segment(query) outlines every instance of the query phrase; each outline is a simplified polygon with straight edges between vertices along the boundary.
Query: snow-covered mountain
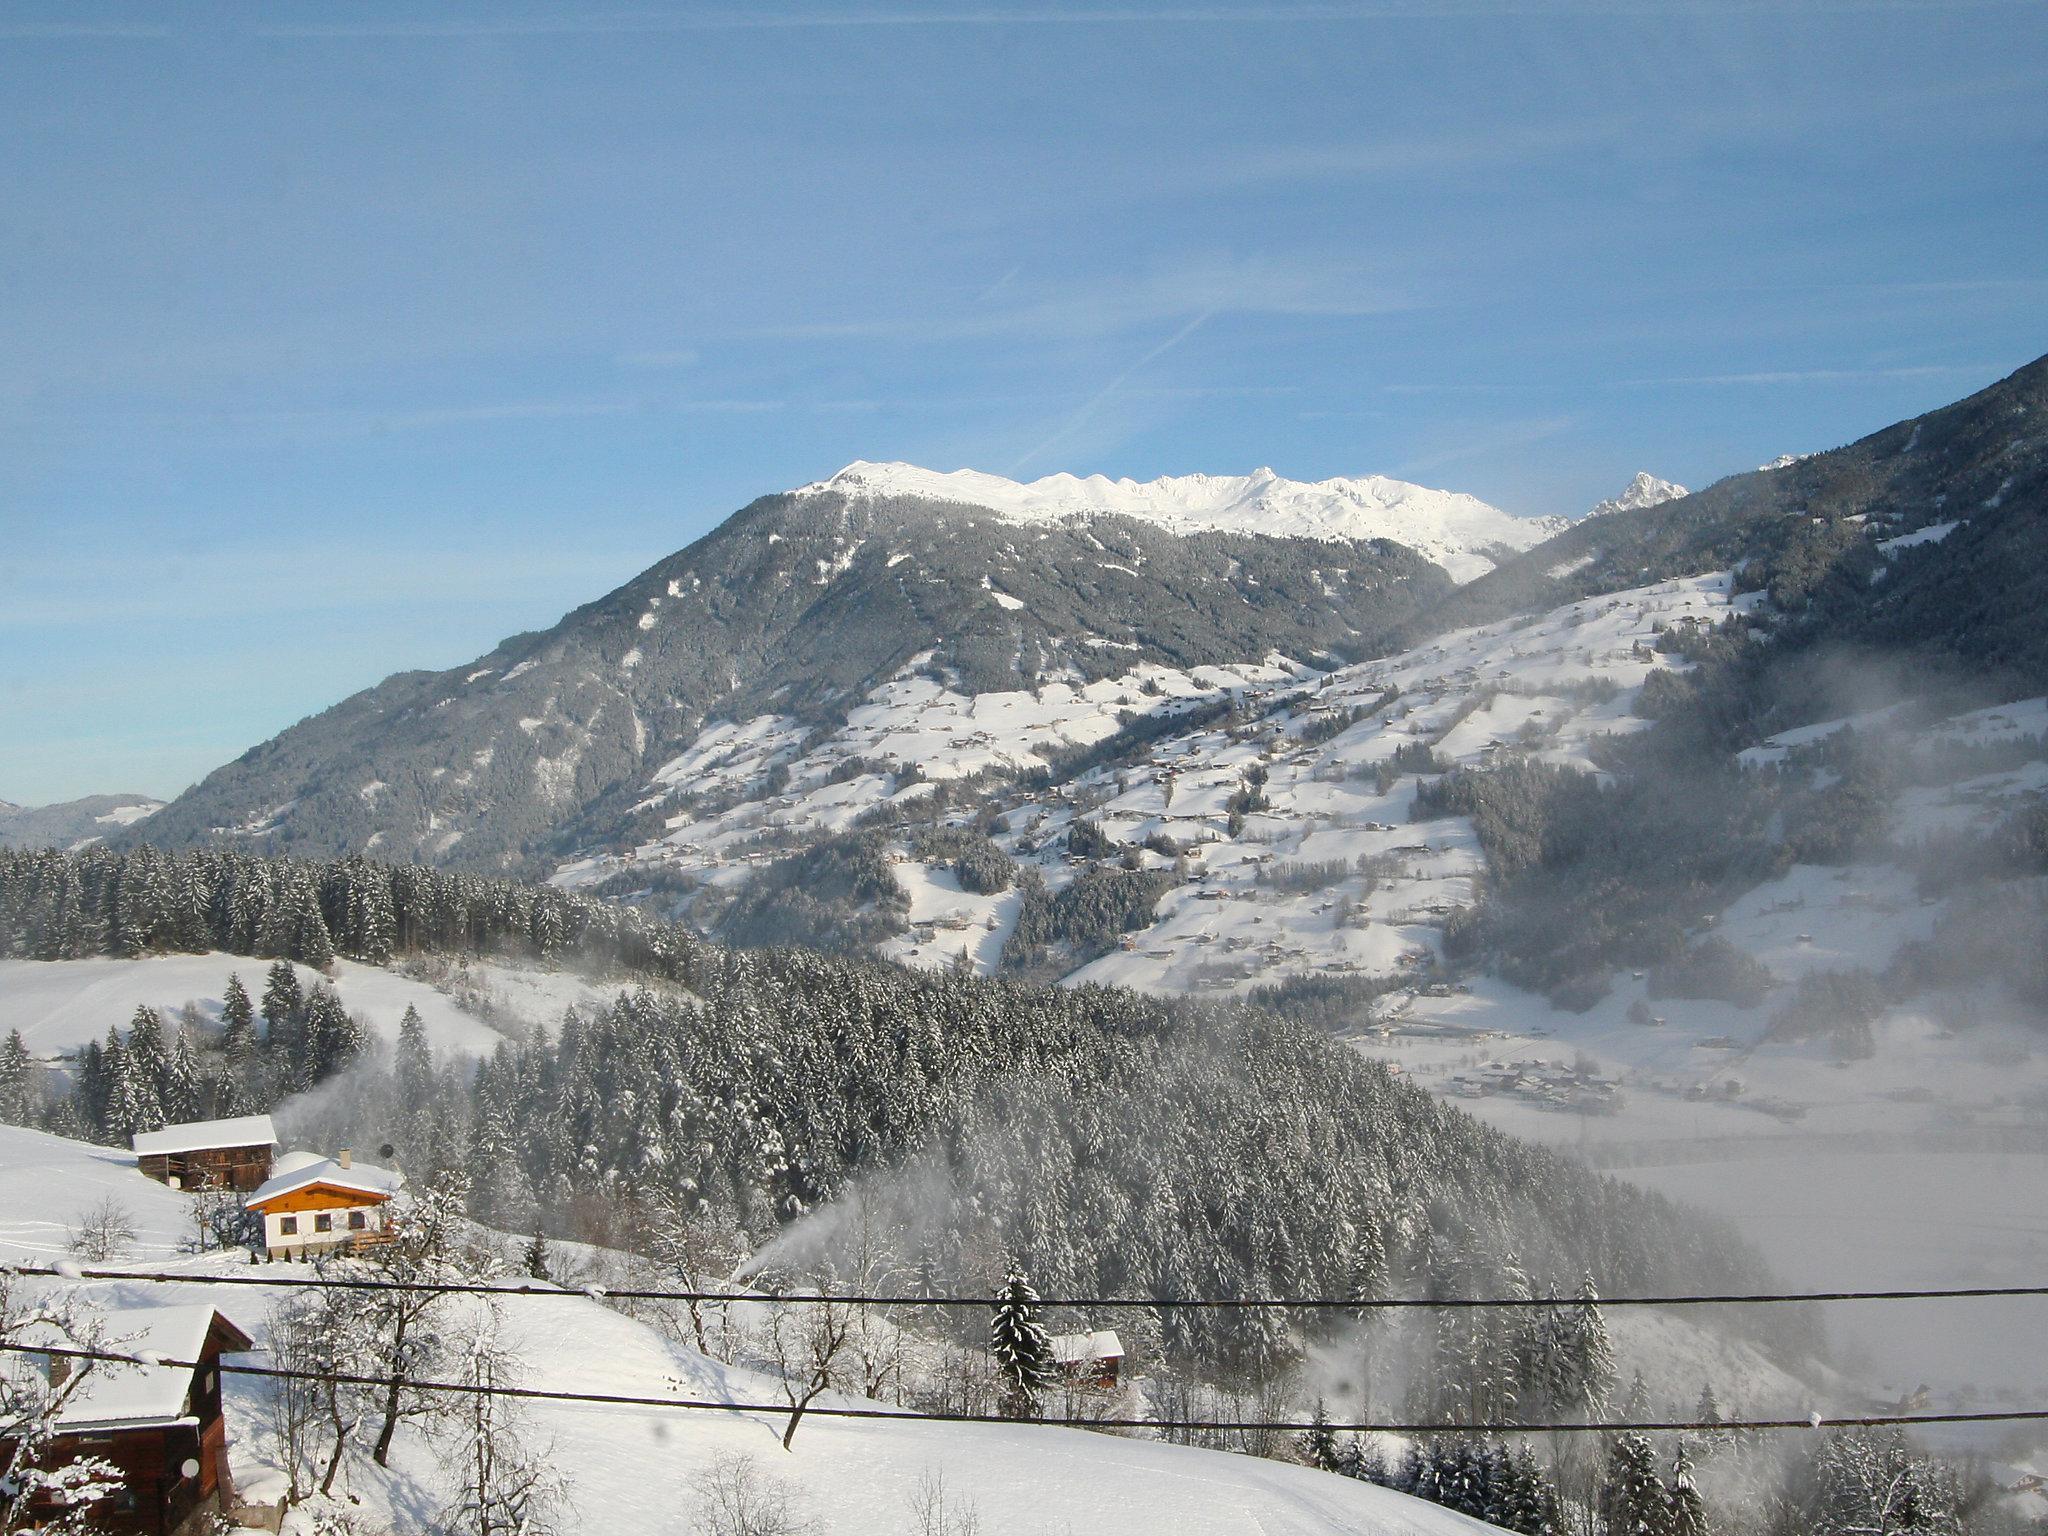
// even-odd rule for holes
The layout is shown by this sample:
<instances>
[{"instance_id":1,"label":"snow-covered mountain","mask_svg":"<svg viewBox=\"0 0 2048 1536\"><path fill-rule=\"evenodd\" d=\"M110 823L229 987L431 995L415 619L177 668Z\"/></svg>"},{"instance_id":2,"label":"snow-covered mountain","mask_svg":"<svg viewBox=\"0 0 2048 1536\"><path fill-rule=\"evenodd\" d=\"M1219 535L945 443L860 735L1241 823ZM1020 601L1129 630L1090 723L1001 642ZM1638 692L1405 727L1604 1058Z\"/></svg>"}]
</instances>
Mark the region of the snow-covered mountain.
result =
<instances>
[{"instance_id":1,"label":"snow-covered mountain","mask_svg":"<svg viewBox=\"0 0 2048 1536\"><path fill-rule=\"evenodd\" d=\"M1687 488L1670 481L1639 471L1620 495L1602 501L1589 510L1587 516L1594 517L1647 509L1690 494Z\"/></svg>"},{"instance_id":2,"label":"snow-covered mountain","mask_svg":"<svg viewBox=\"0 0 2048 1536\"><path fill-rule=\"evenodd\" d=\"M1288 479L1263 466L1244 476L1197 474L1161 477L1145 482L1061 473L1025 483L974 470L940 472L904 463L857 462L794 493L801 499L830 494L853 501L907 498L990 509L1005 521L1026 526L1101 515L1134 518L1178 535L1206 532L1343 542L1386 539L1417 549L1461 582L1493 568L1500 550L1523 551L1569 526L1566 518L1517 518L1469 495L1434 489L1376 475L1305 482Z\"/></svg>"},{"instance_id":3,"label":"snow-covered mountain","mask_svg":"<svg viewBox=\"0 0 2048 1536\"><path fill-rule=\"evenodd\" d=\"M0 846L72 848L101 839L141 821L161 809L164 802L139 794L94 795L72 801L28 808L0 800Z\"/></svg>"},{"instance_id":4,"label":"snow-covered mountain","mask_svg":"<svg viewBox=\"0 0 2048 1536\"><path fill-rule=\"evenodd\" d=\"M517 636L461 668L401 674L303 722L211 775L153 819L146 837L171 847L229 837L253 848L321 855L361 852L503 870L552 870L563 853L626 844L639 834L649 771L688 753L706 726L774 712L806 729L840 726L876 689L918 671L962 696L1089 684L1150 666L1188 675L1209 667L1326 666L1383 652L1457 588L1559 525L1511 518L1473 499L1377 479L1303 485L1270 475L1134 483L1054 477L1034 484L860 464L830 480L753 502L701 540L541 633Z\"/></svg>"}]
</instances>

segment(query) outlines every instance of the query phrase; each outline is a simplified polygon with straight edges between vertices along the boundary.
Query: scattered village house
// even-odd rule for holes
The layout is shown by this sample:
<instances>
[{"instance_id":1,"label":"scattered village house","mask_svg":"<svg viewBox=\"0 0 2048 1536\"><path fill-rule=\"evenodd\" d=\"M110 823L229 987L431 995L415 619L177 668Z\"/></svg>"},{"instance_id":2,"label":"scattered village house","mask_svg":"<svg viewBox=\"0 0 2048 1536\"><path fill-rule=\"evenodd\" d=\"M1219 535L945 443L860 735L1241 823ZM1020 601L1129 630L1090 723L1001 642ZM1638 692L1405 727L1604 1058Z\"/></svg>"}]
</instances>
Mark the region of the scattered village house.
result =
<instances>
[{"instance_id":1,"label":"scattered village house","mask_svg":"<svg viewBox=\"0 0 2048 1536\"><path fill-rule=\"evenodd\" d=\"M1056 1335L1049 1340L1053 1356L1070 1384L1110 1391L1118 1388L1125 1352L1118 1335L1114 1330L1099 1330L1094 1332Z\"/></svg>"},{"instance_id":2,"label":"scattered village house","mask_svg":"<svg viewBox=\"0 0 2048 1536\"><path fill-rule=\"evenodd\" d=\"M219 1356L252 1348L252 1339L213 1307L203 1304L124 1309L109 1316L109 1338L147 1363L76 1362L60 1355L48 1358L51 1384L60 1389L76 1380L64 1398L45 1465L54 1470L82 1458L97 1458L120 1469L120 1487L92 1507L91 1527L112 1536L192 1536L212 1529L233 1504L222 1403ZM34 1512L38 1518L56 1518L63 1511L54 1505Z\"/></svg>"},{"instance_id":3,"label":"scattered village house","mask_svg":"<svg viewBox=\"0 0 2048 1536\"><path fill-rule=\"evenodd\" d=\"M178 1189L224 1188L246 1193L259 1187L271 1176L277 1143L273 1121L268 1114L173 1125L135 1135L131 1141L142 1174Z\"/></svg>"},{"instance_id":4,"label":"scattered village house","mask_svg":"<svg viewBox=\"0 0 2048 1536\"><path fill-rule=\"evenodd\" d=\"M331 1159L312 1152L293 1152L279 1159L273 1173L244 1203L263 1217L265 1254L272 1260L292 1260L345 1244L370 1245L389 1241L389 1202L403 1185L403 1175L397 1171L355 1162L347 1148Z\"/></svg>"}]
</instances>

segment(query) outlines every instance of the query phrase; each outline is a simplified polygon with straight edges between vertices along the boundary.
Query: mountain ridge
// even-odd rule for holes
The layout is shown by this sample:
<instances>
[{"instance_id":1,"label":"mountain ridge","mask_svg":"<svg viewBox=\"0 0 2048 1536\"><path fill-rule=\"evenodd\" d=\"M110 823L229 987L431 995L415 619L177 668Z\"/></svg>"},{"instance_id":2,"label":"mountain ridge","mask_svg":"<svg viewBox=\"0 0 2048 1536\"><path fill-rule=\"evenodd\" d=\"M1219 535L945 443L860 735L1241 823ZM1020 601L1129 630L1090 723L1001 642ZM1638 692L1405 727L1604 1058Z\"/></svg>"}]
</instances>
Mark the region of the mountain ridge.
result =
<instances>
[{"instance_id":1,"label":"mountain ridge","mask_svg":"<svg viewBox=\"0 0 2048 1536\"><path fill-rule=\"evenodd\" d=\"M829 478L792 491L798 499L833 494L849 500L907 498L987 508L1019 525L1036 525L1071 517L1131 516L1177 534L1208 532L1308 538L1338 543L1388 538L1424 552L1458 580L1470 579L1495 564L1485 553L1496 548L1524 550L1570 526L1568 518L1518 518L1467 494L1439 490L1378 475L1305 482L1287 478L1264 466L1242 476L1199 473L1139 480L1059 473L1026 483L975 470L940 472L901 462L856 461Z\"/></svg>"}]
</instances>

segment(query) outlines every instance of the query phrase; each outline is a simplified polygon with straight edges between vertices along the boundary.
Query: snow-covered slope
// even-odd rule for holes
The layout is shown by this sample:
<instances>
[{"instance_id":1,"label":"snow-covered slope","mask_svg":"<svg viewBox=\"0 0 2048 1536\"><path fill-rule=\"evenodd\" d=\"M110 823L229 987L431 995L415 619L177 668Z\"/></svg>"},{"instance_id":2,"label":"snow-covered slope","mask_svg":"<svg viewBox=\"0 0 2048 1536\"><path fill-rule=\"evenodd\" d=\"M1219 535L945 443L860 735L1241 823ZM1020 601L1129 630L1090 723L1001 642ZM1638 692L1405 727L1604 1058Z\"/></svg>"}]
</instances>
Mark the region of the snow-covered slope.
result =
<instances>
[{"instance_id":1,"label":"snow-covered slope","mask_svg":"<svg viewBox=\"0 0 2048 1536\"><path fill-rule=\"evenodd\" d=\"M105 1036L111 1026L125 1030L137 1007L147 1005L174 1019L189 1002L208 1024L217 1020L228 976L237 973L253 997L261 995L267 960L216 953L47 961L0 959L0 1032L18 1028L32 1051L47 1058L64 1054ZM417 1009L434 1050L468 1056L488 1056L506 1037L538 1024L556 1028L568 1006L604 1007L619 988L589 983L570 973L478 961L439 978L441 987L385 967L339 959L330 978L297 965L301 988L330 983L346 1008L380 1038L395 1041L405 1008Z\"/></svg>"},{"instance_id":2,"label":"snow-covered slope","mask_svg":"<svg viewBox=\"0 0 2048 1536\"><path fill-rule=\"evenodd\" d=\"M1590 509L1587 516L1594 517L1646 509L1689 494L1687 488L1644 472L1638 472L1618 496L1604 500Z\"/></svg>"},{"instance_id":3,"label":"snow-covered slope","mask_svg":"<svg viewBox=\"0 0 2048 1536\"><path fill-rule=\"evenodd\" d=\"M1480 1536L1493 1528L1378 1487L1293 1465L1139 1439L1031 1426L805 1420L789 1453L780 1446L784 1415L535 1403L533 1442L552 1444L551 1462L567 1476L572 1514L564 1528L626 1536L687 1536L706 1502L700 1486L720 1459L750 1458L755 1471L828 1536L889 1536L918 1527L911 1504L921 1481L942 1478L956 1521L971 1511L989 1536L1051 1536L1084 1529L1110 1536ZM749 1403L778 1402L780 1382L677 1345L646 1324L582 1296L502 1299L502 1342L521 1363L521 1384L542 1389ZM117 1152L0 1126L0 1259L44 1263L63 1256L67 1226L108 1195L126 1205L138 1234L121 1263L201 1274L251 1274L240 1256L179 1254L186 1218L185 1197L143 1178ZM443 1480L424 1437L410 1427L397 1438L389 1470L352 1456L344 1475L348 1496L377 1529L424 1530ZM251 1503L283 1492L264 1382L228 1373L229 1452L235 1485ZM246 1287L99 1282L81 1286L84 1295L109 1311L118 1338L120 1308L211 1302L263 1344L268 1334L267 1297ZM285 1278L309 1273L298 1266L276 1266L263 1273ZM827 1396L819 1406L858 1401Z\"/></svg>"},{"instance_id":4,"label":"snow-covered slope","mask_svg":"<svg viewBox=\"0 0 2048 1536\"><path fill-rule=\"evenodd\" d=\"M1376 475L1300 483L1262 467L1245 476L1196 474L1139 481L1062 473L1025 483L974 470L940 472L902 463L861 462L793 493L801 498L833 493L851 500L912 498L989 508L1008 522L1030 525L1077 517L1112 515L1138 519L1177 534L1216 532L1348 542L1383 538L1407 545L1445 568L1456 581L1469 580L1494 566L1488 551L1527 549L1567 527L1565 518L1517 518L1469 495L1437 490Z\"/></svg>"},{"instance_id":5,"label":"snow-covered slope","mask_svg":"<svg viewBox=\"0 0 2048 1536\"><path fill-rule=\"evenodd\" d=\"M161 809L164 802L139 794L94 795L77 800L35 807L23 807L0 800L0 846L76 848L97 842L119 829L137 824Z\"/></svg>"}]
</instances>

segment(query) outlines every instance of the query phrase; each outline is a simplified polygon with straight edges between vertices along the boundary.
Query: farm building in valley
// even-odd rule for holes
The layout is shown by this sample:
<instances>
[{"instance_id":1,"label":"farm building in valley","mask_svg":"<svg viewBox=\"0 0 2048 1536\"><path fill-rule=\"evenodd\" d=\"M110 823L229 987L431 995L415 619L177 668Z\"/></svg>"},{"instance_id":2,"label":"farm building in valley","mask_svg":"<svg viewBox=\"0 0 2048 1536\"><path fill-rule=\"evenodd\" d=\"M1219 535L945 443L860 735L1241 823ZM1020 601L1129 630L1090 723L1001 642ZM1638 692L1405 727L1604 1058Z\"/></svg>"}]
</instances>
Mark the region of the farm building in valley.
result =
<instances>
[{"instance_id":1,"label":"farm building in valley","mask_svg":"<svg viewBox=\"0 0 2048 1536\"><path fill-rule=\"evenodd\" d=\"M161 1183L180 1189L224 1188L248 1193L270 1178L277 1144L273 1122L268 1114L172 1125L134 1135L132 1144L141 1173Z\"/></svg>"},{"instance_id":2,"label":"farm building in valley","mask_svg":"<svg viewBox=\"0 0 2048 1536\"><path fill-rule=\"evenodd\" d=\"M389 1202L403 1185L403 1175L396 1170L356 1163L346 1148L332 1159L310 1152L293 1152L279 1159L273 1173L244 1203L263 1217L266 1255L273 1260L291 1260L346 1244L369 1245L389 1241Z\"/></svg>"},{"instance_id":3,"label":"farm building in valley","mask_svg":"<svg viewBox=\"0 0 2048 1536\"><path fill-rule=\"evenodd\" d=\"M233 1503L222 1402L219 1356L252 1348L252 1340L209 1304L122 1309L109 1318L111 1337L147 1364L75 1363L66 1357L51 1357L47 1369L63 1402L44 1464L54 1469L91 1457L119 1470L120 1486L92 1508L91 1528L117 1536L182 1536L212 1529ZM64 1512L54 1506L33 1514L55 1520Z\"/></svg>"}]
</instances>

